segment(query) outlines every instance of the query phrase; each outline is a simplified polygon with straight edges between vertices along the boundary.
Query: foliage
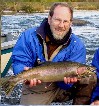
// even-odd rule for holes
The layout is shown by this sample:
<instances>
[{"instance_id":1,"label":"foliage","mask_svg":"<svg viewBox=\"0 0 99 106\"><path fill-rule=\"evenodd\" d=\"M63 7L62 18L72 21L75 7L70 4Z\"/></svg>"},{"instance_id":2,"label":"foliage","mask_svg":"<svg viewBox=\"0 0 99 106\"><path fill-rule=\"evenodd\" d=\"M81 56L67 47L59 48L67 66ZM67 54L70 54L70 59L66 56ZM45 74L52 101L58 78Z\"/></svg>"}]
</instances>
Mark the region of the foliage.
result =
<instances>
[{"instance_id":1,"label":"foliage","mask_svg":"<svg viewBox=\"0 0 99 106\"><path fill-rule=\"evenodd\" d=\"M39 12L44 12L45 8L44 9L44 5L42 5L42 4L38 2L37 4L37 2L33 3L29 3L31 2L27 3L26 3L21 6L21 10L26 12L26 13Z\"/></svg>"},{"instance_id":2,"label":"foliage","mask_svg":"<svg viewBox=\"0 0 99 106\"><path fill-rule=\"evenodd\" d=\"M95 9L95 10L99 9L99 5L98 5L99 3L97 2L96 1L99 1L97 0L2 0L2 1L0 0L0 14L5 10L10 10L14 12L15 13L21 11L28 12L26 13L39 12L45 12L43 11L48 10L53 2L67 2L71 5L72 5L73 8L78 9L84 9L91 10ZM95 1L95 2L88 2L90 1ZM86 2L81 2L83 1L88 1Z\"/></svg>"},{"instance_id":3,"label":"foliage","mask_svg":"<svg viewBox=\"0 0 99 106\"><path fill-rule=\"evenodd\" d=\"M5 11L6 7L6 6L5 2L0 1L0 13L1 15L4 9Z\"/></svg>"},{"instance_id":4,"label":"foliage","mask_svg":"<svg viewBox=\"0 0 99 106\"><path fill-rule=\"evenodd\" d=\"M99 6L97 2L89 2L85 3L84 1L84 3L80 2L78 3L77 4L77 5L75 9L82 10L95 10L99 9Z\"/></svg>"},{"instance_id":5,"label":"foliage","mask_svg":"<svg viewBox=\"0 0 99 106\"><path fill-rule=\"evenodd\" d=\"M1 4L1 1L6 2L99 2L99 0L0 0L0 2Z\"/></svg>"}]
</instances>

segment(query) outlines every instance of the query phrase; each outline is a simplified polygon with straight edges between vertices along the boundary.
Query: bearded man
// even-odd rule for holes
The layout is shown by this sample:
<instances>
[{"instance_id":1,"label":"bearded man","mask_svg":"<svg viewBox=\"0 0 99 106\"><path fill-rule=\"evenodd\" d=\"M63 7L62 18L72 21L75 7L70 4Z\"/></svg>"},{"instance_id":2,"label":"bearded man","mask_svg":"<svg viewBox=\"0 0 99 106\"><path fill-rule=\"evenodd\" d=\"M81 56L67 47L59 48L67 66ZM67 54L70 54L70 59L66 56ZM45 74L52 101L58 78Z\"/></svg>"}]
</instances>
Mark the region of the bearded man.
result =
<instances>
[{"instance_id":1,"label":"bearded man","mask_svg":"<svg viewBox=\"0 0 99 106\"><path fill-rule=\"evenodd\" d=\"M35 67L41 63L48 61L58 62L59 61L72 61L81 63L85 63L86 57L86 50L84 45L80 38L73 33L71 27L73 19L73 9L66 3L61 2L59 3L54 3L51 7L49 13L48 18L44 19L40 26L38 27L31 28L23 32L20 36L13 50L12 57L13 67L13 71L15 75L32 67ZM73 78L67 77L69 78L63 77L64 81L60 82L56 82L51 84L43 82L34 78L29 81L25 81L25 83L23 86L22 92L21 103L23 105L47 105L54 101L55 102L64 102L69 99L73 99L73 104L77 105L81 105L86 104L86 105L90 104L90 101L91 93L95 85L96 78L95 80L95 75L88 78L89 82L88 84L84 83L84 84L75 77ZM90 79L93 79L93 82L90 82ZM47 86L47 89L45 89L45 86ZM80 75L79 71L77 74L79 73Z\"/></svg>"}]
</instances>

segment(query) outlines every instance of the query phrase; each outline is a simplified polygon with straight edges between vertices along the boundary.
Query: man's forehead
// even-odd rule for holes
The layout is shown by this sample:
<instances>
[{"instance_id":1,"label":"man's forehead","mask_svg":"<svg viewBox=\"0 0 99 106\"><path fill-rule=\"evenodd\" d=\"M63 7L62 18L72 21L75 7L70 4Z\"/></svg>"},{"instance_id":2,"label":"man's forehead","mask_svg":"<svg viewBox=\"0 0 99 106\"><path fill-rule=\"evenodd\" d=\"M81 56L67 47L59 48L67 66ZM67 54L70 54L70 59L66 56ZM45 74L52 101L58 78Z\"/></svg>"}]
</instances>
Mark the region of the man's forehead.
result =
<instances>
[{"instance_id":1,"label":"man's forehead","mask_svg":"<svg viewBox=\"0 0 99 106\"><path fill-rule=\"evenodd\" d=\"M58 9L56 8L55 12L54 10L53 18L59 18L57 19L67 20L68 18L68 21L71 17L71 13L67 10L62 9Z\"/></svg>"},{"instance_id":2,"label":"man's forehead","mask_svg":"<svg viewBox=\"0 0 99 106\"><path fill-rule=\"evenodd\" d=\"M68 7L58 6L54 9L54 14L60 15L64 15L62 16L66 15L70 15L71 14L70 11Z\"/></svg>"},{"instance_id":3,"label":"man's forehead","mask_svg":"<svg viewBox=\"0 0 99 106\"><path fill-rule=\"evenodd\" d=\"M59 11L63 10L66 11L70 11L70 9L69 8L64 6L59 5L55 7L54 11L58 11L59 9Z\"/></svg>"}]
</instances>

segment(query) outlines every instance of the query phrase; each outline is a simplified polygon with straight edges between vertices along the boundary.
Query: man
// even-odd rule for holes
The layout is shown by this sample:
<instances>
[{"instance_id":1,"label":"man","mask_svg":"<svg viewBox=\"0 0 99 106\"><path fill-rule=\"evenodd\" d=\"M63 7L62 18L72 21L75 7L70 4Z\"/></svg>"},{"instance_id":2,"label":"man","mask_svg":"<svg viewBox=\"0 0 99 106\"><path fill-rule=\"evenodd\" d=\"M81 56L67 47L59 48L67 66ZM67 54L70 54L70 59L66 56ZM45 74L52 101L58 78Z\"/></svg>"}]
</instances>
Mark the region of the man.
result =
<instances>
[{"instance_id":1,"label":"man","mask_svg":"<svg viewBox=\"0 0 99 106\"><path fill-rule=\"evenodd\" d=\"M92 103L92 105L99 105L99 48L98 48L95 53L92 61L92 65L97 68L97 72L96 70L97 74L97 79L98 79L96 87L93 93L91 101Z\"/></svg>"},{"instance_id":2,"label":"man","mask_svg":"<svg viewBox=\"0 0 99 106\"><path fill-rule=\"evenodd\" d=\"M27 30L22 33L15 46L12 54L13 66L14 74L18 74L24 70L28 70L29 68L34 67L46 61L51 61L55 62L62 61L73 61L81 63L85 63L86 57L86 52L85 47L81 40L76 35L72 33L71 24L72 26L73 15L73 11L71 7L66 3L57 3L53 4L49 12L48 19L44 19L44 20L38 28L32 28ZM95 85L95 81L96 81L95 75L91 75L89 79L93 79L93 82L82 84L82 80L80 81L76 78L68 78L64 77L64 82L50 83L52 84L41 82L41 81L34 78L29 81L25 81L25 83L23 86L21 101L21 104L26 104L24 105L33 104L39 104L43 105L45 104L49 104L53 101L60 102L64 102L69 98L73 98L73 104L91 104L89 103L90 101L91 93ZM80 74L80 72L77 73Z\"/></svg>"}]
</instances>

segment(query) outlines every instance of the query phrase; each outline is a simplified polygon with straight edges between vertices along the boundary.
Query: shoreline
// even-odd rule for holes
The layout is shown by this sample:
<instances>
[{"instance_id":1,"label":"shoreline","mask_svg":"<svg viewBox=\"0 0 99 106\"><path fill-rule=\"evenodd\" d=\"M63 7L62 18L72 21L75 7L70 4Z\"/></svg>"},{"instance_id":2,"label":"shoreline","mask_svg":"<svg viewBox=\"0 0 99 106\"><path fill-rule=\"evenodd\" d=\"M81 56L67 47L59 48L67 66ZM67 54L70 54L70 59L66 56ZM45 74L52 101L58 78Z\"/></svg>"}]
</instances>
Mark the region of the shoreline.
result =
<instances>
[{"instance_id":1,"label":"shoreline","mask_svg":"<svg viewBox=\"0 0 99 106\"><path fill-rule=\"evenodd\" d=\"M42 13L48 13L50 11L48 10L43 11L45 12L41 12L39 11L40 12L37 11L29 13L28 13L24 11L15 12L10 10L4 10L1 15L1 16L4 15L20 15L29 14ZM82 10L74 9L74 12L81 11L99 11L99 9L95 10Z\"/></svg>"}]
</instances>

